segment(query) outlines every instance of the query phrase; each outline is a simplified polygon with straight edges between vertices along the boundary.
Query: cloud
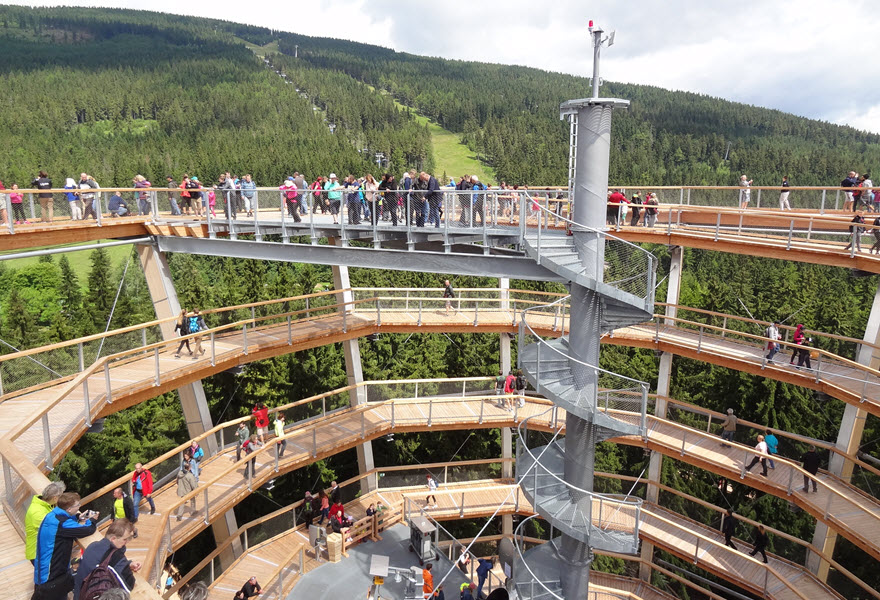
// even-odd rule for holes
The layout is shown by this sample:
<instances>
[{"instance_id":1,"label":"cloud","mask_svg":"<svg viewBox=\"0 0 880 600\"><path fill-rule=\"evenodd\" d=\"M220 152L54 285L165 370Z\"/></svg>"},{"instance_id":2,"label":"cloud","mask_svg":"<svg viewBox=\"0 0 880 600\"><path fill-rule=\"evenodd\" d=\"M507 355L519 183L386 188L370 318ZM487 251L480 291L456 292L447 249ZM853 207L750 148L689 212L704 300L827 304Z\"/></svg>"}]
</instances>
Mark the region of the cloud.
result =
<instances>
[{"instance_id":1,"label":"cloud","mask_svg":"<svg viewBox=\"0 0 880 600\"><path fill-rule=\"evenodd\" d=\"M586 25L591 18L607 30L616 29L616 45L602 51L602 75L604 79L698 92L854 126L880 133L880 118L871 85L880 78L880 61L875 60L876 36L869 25L880 22L880 2L865 0L839 0L833 4L823 0L665 0L618 0L611 2L568 0L537 2L530 0L447 0L443 3L421 0L299 0L294 3L253 0L246 5L228 0L191 0L186 3L168 0L109 0L98 5L180 13L238 21L316 36L328 36L382 45L401 51L457 59L521 65L586 76L592 73L592 51Z\"/></svg>"}]
</instances>

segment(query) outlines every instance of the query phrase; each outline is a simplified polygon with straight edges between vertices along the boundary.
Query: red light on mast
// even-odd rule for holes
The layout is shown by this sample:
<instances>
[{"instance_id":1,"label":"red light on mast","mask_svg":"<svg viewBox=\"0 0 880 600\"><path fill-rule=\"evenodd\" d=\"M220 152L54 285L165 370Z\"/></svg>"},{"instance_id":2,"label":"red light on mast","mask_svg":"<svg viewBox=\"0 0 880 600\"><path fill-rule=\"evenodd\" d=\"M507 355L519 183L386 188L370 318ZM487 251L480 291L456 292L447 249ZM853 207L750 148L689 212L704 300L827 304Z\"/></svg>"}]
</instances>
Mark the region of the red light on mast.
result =
<instances>
[{"instance_id":1,"label":"red light on mast","mask_svg":"<svg viewBox=\"0 0 880 600\"><path fill-rule=\"evenodd\" d=\"M593 20L590 20L589 23L589 27L592 28L593 26Z\"/></svg>"}]
</instances>

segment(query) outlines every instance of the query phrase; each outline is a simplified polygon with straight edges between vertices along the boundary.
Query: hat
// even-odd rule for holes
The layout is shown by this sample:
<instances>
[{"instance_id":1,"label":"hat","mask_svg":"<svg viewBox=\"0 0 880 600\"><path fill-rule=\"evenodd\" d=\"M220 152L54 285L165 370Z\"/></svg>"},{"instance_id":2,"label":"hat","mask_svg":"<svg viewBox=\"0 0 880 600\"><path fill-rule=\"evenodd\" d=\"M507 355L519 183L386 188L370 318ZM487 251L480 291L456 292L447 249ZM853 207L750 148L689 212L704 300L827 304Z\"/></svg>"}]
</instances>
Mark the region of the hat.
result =
<instances>
[{"instance_id":1,"label":"hat","mask_svg":"<svg viewBox=\"0 0 880 600\"><path fill-rule=\"evenodd\" d=\"M479 181L479 180L478 176L474 175L473 174L472 179L475 181Z\"/></svg>"},{"instance_id":2,"label":"hat","mask_svg":"<svg viewBox=\"0 0 880 600\"><path fill-rule=\"evenodd\" d=\"M329 176L329 178L334 179L338 178L337 177L335 173L331 173Z\"/></svg>"},{"instance_id":3,"label":"hat","mask_svg":"<svg viewBox=\"0 0 880 600\"><path fill-rule=\"evenodd\" d=\"M66 185L71 187L75 185L74 179L72 178L66 178Z\"/></svg>"},{"instance_id":4,"label":"hat","mask_svg":"<svg viewBox=\"0 0 880 600\"><path fill-rule=\"evenodd\" d=\"M294 177L292 176L288 176L287 180L290 181L294 181Z\"/></svg>"},{"instance_id":5,"label":"hat","mask_svg":"<svg viewBox=\"0 0 880 600\"><path fill-rule=\"evenodd\" d=\"M199 181L198 177L194 176L192 178L191 176L191 181L195 181L197 182Z\"/></svg>"}]
</instances>

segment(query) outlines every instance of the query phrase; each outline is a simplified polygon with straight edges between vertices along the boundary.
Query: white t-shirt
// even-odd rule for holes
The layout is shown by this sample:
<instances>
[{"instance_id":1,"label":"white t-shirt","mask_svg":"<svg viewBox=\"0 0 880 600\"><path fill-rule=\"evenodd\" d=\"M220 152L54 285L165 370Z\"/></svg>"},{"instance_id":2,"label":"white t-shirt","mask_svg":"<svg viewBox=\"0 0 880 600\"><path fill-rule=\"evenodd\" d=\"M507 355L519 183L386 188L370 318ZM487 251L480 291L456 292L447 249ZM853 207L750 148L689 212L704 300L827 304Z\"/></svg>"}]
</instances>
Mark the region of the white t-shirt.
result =
<instances>
[{"instance_id":1,"label":"white t-shirt","mask_svg":"<svg viewBox=\"0 0 880 600\"><path fill-rule=\"evenodd\" d=\"M768 453L768 447L765 441L762 440L756 444L755 449L759 455L760 454L767 455Z\"/></svg>"}]
</instances>

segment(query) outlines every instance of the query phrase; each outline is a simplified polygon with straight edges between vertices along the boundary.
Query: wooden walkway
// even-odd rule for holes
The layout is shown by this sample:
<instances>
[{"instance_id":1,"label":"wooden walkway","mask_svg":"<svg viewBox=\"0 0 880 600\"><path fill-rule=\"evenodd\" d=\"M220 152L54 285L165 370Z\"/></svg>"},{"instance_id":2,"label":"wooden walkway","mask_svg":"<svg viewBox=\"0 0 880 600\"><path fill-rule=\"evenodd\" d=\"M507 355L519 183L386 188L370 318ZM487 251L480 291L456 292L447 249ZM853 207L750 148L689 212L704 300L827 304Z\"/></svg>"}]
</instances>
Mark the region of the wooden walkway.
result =
<instances>
[{"instance_id":1,"label":"wooden walkway","mask_svg":"<svg viewBox=\"0 0 880 600\"><path fill-rule=\"evenodd\" d=\"M766 576L767 588L766 598L781 599L800 598L790 588L795 587L809 600L842 598L837 593L819 581L803 567L768 553L769 570L743 553L725 547L723 537L718 531L647 502L643 507L640 537L686 560L696 560L696 565L754 593L762 594ZM534 514L520 492L517 502L513 500L519 488L504 480L482 481L442 486L438 495L438 508L428 508L428 514L439 521L490 516L501 505L500 514ZM223 600L236 590L253 574L260 580L268 579L273 571L279 569L278 557L294 550L304 542L308 544L307 535L301 529L284 532L271 538L240 557L231 567L218 576L211 587L211 600ZM399 510L408 497L413 504L421 506L424 502L424 486L399 488L388 488L369 493L347 505L347 513L359 518L365 515L365 507L372 502L381 502L393 510ZM603 586L635 593L642 598L669 598L666 594L632 580L627 581L634 588L618 588L613 578L604 578L597 573L598 577L590 581ZM320 566L310 553L306 571ZM749 544L736 540L737 547L751 550Z\"/></svg>"}]
</instances>

